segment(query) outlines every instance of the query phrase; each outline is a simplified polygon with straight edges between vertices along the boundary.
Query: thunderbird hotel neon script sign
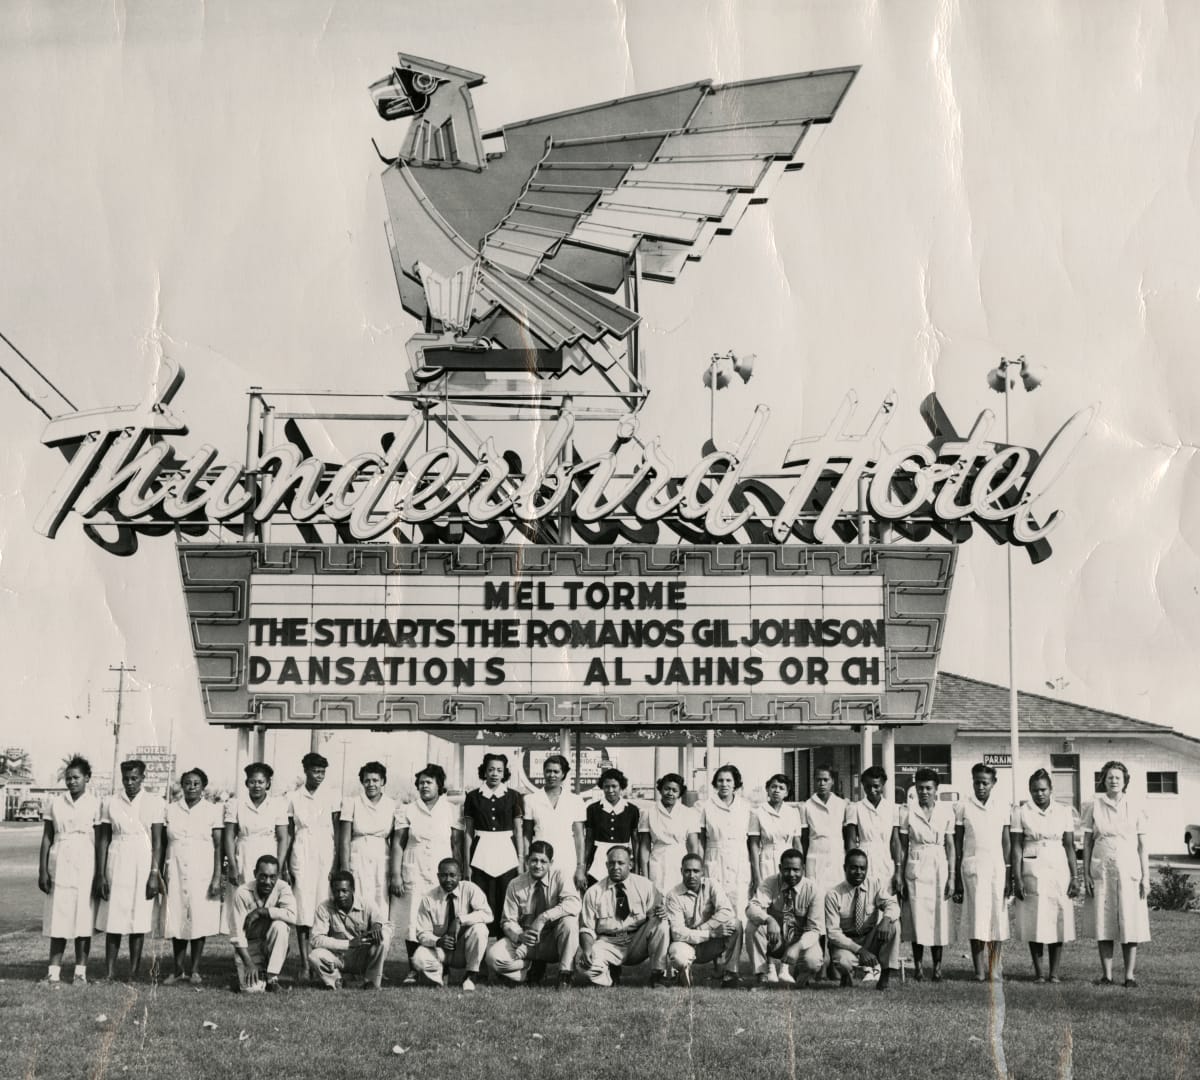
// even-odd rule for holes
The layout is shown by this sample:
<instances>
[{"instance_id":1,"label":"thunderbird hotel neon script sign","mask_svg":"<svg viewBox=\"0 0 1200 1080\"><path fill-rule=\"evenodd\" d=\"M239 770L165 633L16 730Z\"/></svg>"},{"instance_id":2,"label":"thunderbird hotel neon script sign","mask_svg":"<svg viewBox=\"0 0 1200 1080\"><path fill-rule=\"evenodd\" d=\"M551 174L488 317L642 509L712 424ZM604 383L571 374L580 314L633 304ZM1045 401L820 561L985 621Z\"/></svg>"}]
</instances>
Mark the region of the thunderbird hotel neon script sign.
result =
<instances>
[{"instance_id":1,"label":"thunderbird hotel neon script sign","mask_svg":"<svg viewBox=\"0 0 1200 1080\"><path fill-rule=\"evenodd\" d=\"M34 528L51 539L73 508L87 521L106 510L122 523L200 520L219 523L247 513L260 523L284 512L291 522L340 522L356 540L374 540L400 525L429 522L454 511L479 526L507 516L531 524L560 513L570 493L573 519L589 524L630 512L642 524L673 518L701 524L708 538L726 539L747 526L754 514L740 486L753 481L759 501L772 508L762 522L767 536L782 544L791 534L825 473L836 474L811 527L816 543L838 542L834 527L841 514L866 511L887 522L917 515L945 524L971 518L988 525L1009 520L1012 542L1031 545L1055 526L1059 512L1041 505L1088 429L1097 407L1091 406L1071 416L1039 456L1025 448L988 442L994 414L982 411L967 436L883 451L882 437L895 410L895 393L888 395L863 436L845 432L857 405L850 392L824 435L791 443L783 467L796 470L794 484L782 495L742 471L770 415L759 405L737 447L707 454L681 477L655 438L642 446L641 458L628 475L617 476L617 449L636 432L636 417L625 422L610 450L572 465L560 460L576 419L566 410L543 437L526 474L517 476L489 438L473 463L451 445L412 455L427 418L418 410L404 418L387 452L357 453L335 468L286 441L261 455L253 484L243 464L218 464L218 450L204 444L186 462L174 458L168 436L188 430L166 407L184 378L178 367L146 405L66 414L50 421L42 442L62 448L70 461ZM860 477L869 479L866 508L855 505Z\"/></svg>"}]
</instances>

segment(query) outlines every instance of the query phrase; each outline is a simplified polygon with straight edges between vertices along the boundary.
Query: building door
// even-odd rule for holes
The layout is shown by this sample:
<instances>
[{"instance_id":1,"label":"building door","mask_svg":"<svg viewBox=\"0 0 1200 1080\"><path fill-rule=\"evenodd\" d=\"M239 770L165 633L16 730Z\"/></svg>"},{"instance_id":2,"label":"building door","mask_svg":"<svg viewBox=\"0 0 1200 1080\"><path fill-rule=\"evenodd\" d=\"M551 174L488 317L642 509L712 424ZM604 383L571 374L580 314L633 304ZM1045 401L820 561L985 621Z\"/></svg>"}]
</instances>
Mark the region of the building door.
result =
<instances>
[{"instance_id":1,"label":"building door","mask_svg":"<svg viewBox=\"0 0 1200 1080\"><path fill-rule=\"evenodd\" d=\"M1071 806L1077 812L1080 808L1080 790L1079 777L1080 759L1078 754L1051 754L1051 776L1055 801Z\"/></svg>"}]
</instances>

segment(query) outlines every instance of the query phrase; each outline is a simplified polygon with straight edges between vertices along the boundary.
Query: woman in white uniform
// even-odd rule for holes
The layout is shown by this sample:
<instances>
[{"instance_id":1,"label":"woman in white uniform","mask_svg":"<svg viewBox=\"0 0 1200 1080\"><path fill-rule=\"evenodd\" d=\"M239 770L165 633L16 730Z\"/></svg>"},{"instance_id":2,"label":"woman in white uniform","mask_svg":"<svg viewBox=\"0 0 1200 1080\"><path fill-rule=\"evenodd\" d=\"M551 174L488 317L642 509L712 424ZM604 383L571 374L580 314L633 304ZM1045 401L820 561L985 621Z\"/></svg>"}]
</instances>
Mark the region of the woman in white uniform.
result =
<instances>
[{"instance_id":1,"label":"woman in white uniform","mask_svg":"<svg viewBox=\"0 0 1200 1080\"><path fill-rule=\"evenodd\" d=\"M973 794L955 804L955 842L959 865L957 871L958 887L952 899L962 905L961 937L969 939L976 981L983 982L993 978L1000 964L1002 944L1010 936L1007 898L1011 892L1009 869L1011 858L1010 825L1011 809L992 795L997 773L993 767L979 763L972 767Z\"/></svg>"},{"instance_id":2,"label":"woman in white uniform","mask_svg":"<svg viewBox=\"0 0 1200 1080\"><path fill-rule=\"evenodd\" d=\"M845 814L844 841L847 852L856 847L866 852L868 859L868 876L877 882L881 892L901 895L903 887L899 865L901 850L899 835L899 808L895 802L884 797L888 776L882 766L871 766L862 772L860 779L863 795L862 799L847 803Z\"/></svg>"},{"instance_id":3,"label":"woman in white uniform","mask_svg":"<svg viewBox=\"0 0 1200 1080\"><path fill-rule=\"evenodd\" d=\"M1039 769L1029 778L1030 799L1015 809L1010 828L1017 937L1028 942L1037 983L1048 981L1042 963L1045 945L1049 950L1049 983L1058 983L1062 944L1075 939L1074 899L1077 894L1073 819L1070 808L1053 800L1051 778L1045 769Z\"/></svg>"},{"instance_id":4,"label":"woman in white uniform","mask_svg":"<svg viewBox=\"0 0 1200 1080\"><path fill-rule=\"evenodd\" d=\"M224 832L223 845L230 887L225 891L222 919L224 933L234 934L233 898L239 885L254 883L254 867L261 855L273 855L281 868L285 866L288 841L286 801L269 793L273 780L273 768L264 762L255 762L244 766L245 793L228 799L224 805Z\"/></svg>"},{"instance_id":5,"label":"woman in white uniform","mask_svg":"<svg viewBox=\"0 0 1200 1080\"><path fill-rule=\"evenodd\" d=\"M369 761L358 770L362 792L343 799L339 830L339 853L340 867L354 873L357 897L373 906L382 917L389 909L388 875L390 864L390 846L395 824L396 802L383 792L387 781L386 767L378 761Z\"/></svg>"},{"instance_id":6,"label":"woman in white uniform","mask_svg":"<svg viewBox=\"0 0 1200 1080\"><path fill-rule=\"evenodd\" d=\"M949 902L955 891L955 816L949 805L939 801L937 795L938 777L934 769L922 768L915 773L916 802L901 809L899 829L903 851L904 904L902 910L902 937L912 942L915 981L923 981L924 947L930 945L933 965L933 981L940 982L943 947L952 940Z\"/></svg>"},{"instance_id":7,"label":"woman in white uniform","mask_svg":"<svg viewBox=\"0 0 1200 1080\"><path fill-rule=\"evenodd\" d=\"M195 986L203 983L199 968L207 937L219 934L221 911L221 851L223 828L223 808L203 797L209 779L202 770L194 768L183 773L179 780L183 797L167 805L165 815L167 850L165 880L166 895L163 907L163 935L172 939L174 972L162 981L167 985L186 980Z\"/></svg>"},{"instance_id":8,"label":"woman in white uniform","mask_svg":"<svg viewBox=\"0 0 1200 1080\"><path fill-rule=\"evenodd\" d=\"M165 807L162 798L142 791L146 764L136 759L120 763L122 791L107 799L102 810L97 847L96 871L100 901L96 929L106 934L105 951L106 981L114 981L116 963L123 934L129 936L130 977L135 979L140 969L144 937L152 928L154 902L160 893Z\"/></svg>"},{"instance_id":9,"label":"woman in white uniform","mask_svg":"<svg viewBox=\"0 0 1200 1080\"><path fill-rule=\"evenodd\" d=\"M683 777L675 773L668 773L659 778L656 785L660 799L643 808L638 825L638 871L650 879L664 896L682 881L681 863L686 854L701 854L700 831L701 825L699 812L683 803L686 787Z\"/></svg>"},{"instance_id":10,"label":"woman in white uniform","mask_svg":"<svg viewBox=\"0 0 1200 1080\"><path fill-rule=\"evenodd\" d=\"M844 879L844 829L846 800L834 793L834 779L831 769L819 766L813 773L814 794L802 806L803 831L802 838L802 849L805 856L805 876L813 880L823 892L827 892Z\"/></svg>"},{"instance_id":11,"label":"woman in white uniform","mask_svg":"<svg viewBox=\"0 0 1200 1080\"><path fill-rule=\"evenodd\" d=\"M752 882L751 893L756 892L763 882L779 872L779 863L783 852L790 849L801 850L803 826L803 819L798 807L791 803L792 783L784 774L775 774L768 779L765 786L768 801L753 811L759 833L750 837Z\"/></svg>"},{"instance_id":12,"label":"woman in white uniform","mask_svg":"<svg viewBox=\"0 0 1200 1080\"><path fill-rule=\"evenodd\" d=\"M334 867L340 800L325 784L328 761L323 755L311 751L300 760L306 781L288 795L286 804L289 821L290 847L285 875L292 888L297 907L296 933L300 956L300 970L298 981L307 982L309 977L310 936L318 905L331 897L329 880Z\"/></svg>"},{"instance_id":13,"label":"woman in white uniform","mask_svg":"<svg viewBox=\"0 0 1200 1080\"><path fill-rule=\"evenodd\" d=\"M96 915L96 904L94 895L96 827L100 820L101 807L98 799L87 789L92 769L86 759L76 756L69 761L64 771L65 794L55 796L44 811L43 835L40 849L38 884L45 897L43 904L43 936L50 938L49 966L46 981L50 986L59 986L62 961L68 939L73 939L75 961L73 981L77 985L87 985L86 969Z\"/></svg>"},{"instance_id":14,"label":"woman in white uniform","mask_svg":"<svg viewBox=\"0 0 1200 1080\"><path fill-rule=\"evenodd\" d=\"M706 876L721 886L741 918L748 903L752 876L750 838L758 834L750 803L739 793L743 785L740 769L732 765L721 765L712 776L712 795L703 803L701 822Z\"/></svg>"},{"instance_id":15,"label":"woman in white uniform","mask_svg":"<svg viewBox=\"0 0 1200 1080\"><path fill-rule=\"evenodd\" d=\"M1102 969L1099 985L1113 985L1112 970L1115 941L1121 942L1124 964L1124 987L1137 988L1135 977L1138 945L1150 940L1147 894L1149 886L1148 852L1145 844L1146 816L1128 797L1129 772L1121 762L1109 761L1102 769L1103 791L1085 811L1083 824L1085 835L1084 875L1089 901L1084 910L1088 929L1097 940Z\"/></svg>"}]
</instances>

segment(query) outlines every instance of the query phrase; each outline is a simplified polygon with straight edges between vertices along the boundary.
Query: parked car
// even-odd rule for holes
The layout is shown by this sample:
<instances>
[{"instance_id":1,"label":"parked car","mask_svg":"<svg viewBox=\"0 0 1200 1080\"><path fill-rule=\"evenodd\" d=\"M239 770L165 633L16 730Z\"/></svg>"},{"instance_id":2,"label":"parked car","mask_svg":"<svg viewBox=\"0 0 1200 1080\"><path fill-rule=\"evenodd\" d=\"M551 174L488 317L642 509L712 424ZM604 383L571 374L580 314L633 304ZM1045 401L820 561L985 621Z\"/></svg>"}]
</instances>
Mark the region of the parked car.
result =
<instances>
[{"instance_id":1,"label":"parked car","mask_svg":"<svg viewBox=\"0 0 1200 1080\"><path fill-rule=\"evenodd\" d=\"M1190 824L1186 826L1184 838L1185 848L1188 854L1194 857L1200 856L1200 824Z\"/></svg>"},{"instance_id":2,"label":"parked car","mask_svg":"<svg viewBox=\"0 0 1200 1080\"><path fill-rule=\"evenodd\" d=\"M28 801L21 804L14 817L14 820L20 822L36 822L41 820L42 814L40 802L32 801Z\"/></svg>"}]
</instances>

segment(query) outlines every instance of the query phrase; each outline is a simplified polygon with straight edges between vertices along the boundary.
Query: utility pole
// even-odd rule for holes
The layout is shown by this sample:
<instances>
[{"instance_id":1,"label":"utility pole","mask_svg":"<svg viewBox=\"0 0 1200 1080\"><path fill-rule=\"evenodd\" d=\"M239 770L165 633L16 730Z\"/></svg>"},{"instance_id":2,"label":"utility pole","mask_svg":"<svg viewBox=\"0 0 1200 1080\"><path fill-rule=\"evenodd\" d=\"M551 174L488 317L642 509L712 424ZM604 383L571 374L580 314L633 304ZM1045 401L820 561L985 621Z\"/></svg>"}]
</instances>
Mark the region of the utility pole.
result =
<instances>
[{"instance_id":1,"label":"utility pole","mask_svg":"<svg viewBox=\"0 0 1200 1080\"><path fill-rule=\"evenodd\" d=\"M112 773L112 793L116 793L117 789L119 772L119 747L124 687L124 674L136 672L136 667L127 667L123 661L116 667L110 665L109 670L118 674L118 688L114 691L106 691L117 695L115 717L113 723L114 743Z\"/></svg>"}]
</instances>

